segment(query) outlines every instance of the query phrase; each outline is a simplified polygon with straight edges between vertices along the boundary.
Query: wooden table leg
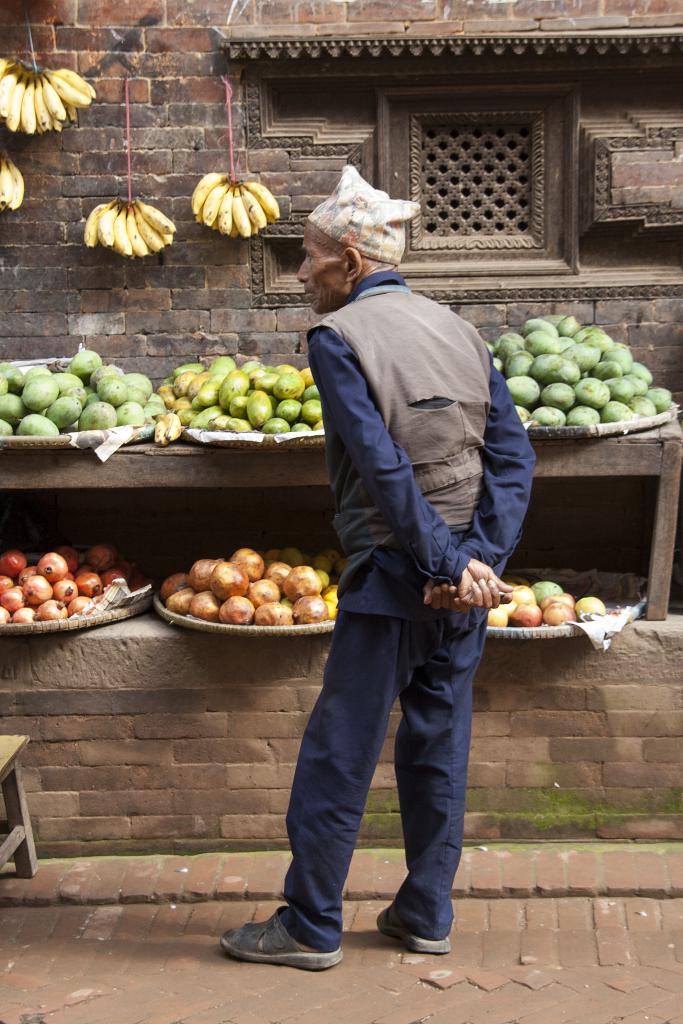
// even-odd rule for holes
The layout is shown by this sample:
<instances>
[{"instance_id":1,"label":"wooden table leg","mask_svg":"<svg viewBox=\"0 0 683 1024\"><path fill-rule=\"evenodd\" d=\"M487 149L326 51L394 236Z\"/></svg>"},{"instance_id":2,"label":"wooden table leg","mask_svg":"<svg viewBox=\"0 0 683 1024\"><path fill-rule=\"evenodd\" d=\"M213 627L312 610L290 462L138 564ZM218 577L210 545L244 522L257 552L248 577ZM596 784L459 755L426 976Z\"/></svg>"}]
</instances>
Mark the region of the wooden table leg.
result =
<instances>
[{"instance_id":1,"label":"wooden table leg","mask_svg":"<svg viewBox=\"0 0 683 1024\"><path fill-rule=\"evenodd\" d=\"M29 811L20 774L20 767L16 764L15 767L2 782L2 790L5 804L7 820L10 832L16 826L23 826L26 836L13 853L17 877L29 878L35 876L37 869L37 860Z\"/></svg>"},{"instance_id":2,"label":"wooden table leg","mask_svg":"<svg viewBox=\"0 0 683 1024\"><path fill-rule=\"evenodd\" d=\"M664 442L662 449L661 473L659 478L655 512L655 518L649 567L648 588L648 601L646 615L647 620L665 620L667 613L673 565L677 524L677 511L681 471L682 448L678 440Z\"/></svg>"}]
</instances>

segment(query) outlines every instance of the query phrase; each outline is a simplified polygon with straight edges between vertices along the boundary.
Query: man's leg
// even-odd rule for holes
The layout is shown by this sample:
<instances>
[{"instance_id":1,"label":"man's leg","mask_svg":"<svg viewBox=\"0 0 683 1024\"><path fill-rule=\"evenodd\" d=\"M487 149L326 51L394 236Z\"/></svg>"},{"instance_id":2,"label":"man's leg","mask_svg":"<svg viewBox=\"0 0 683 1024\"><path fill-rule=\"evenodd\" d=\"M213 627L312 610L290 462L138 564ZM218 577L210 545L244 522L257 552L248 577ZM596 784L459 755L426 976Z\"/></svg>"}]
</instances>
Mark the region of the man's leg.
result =
<instances>
[{"instance_id":1,"label":"man's leg","mask_svg":"<svg viewBox=\"0 0 683 1024\"><path fill-rule=\"evenodd\" d=\"M337 620L322 690L305 731L298 760L286 823L294 857L285 881L284 893L289 906L281 913L282 924L297 942L320 951L333 951L339 946L342 928L341 898L372 777L385 739L390 710L399 691L408 684L415 666L421 664L438 643L440 623L413 623L391 617L340 612Z\"/></svg>"},{"instance_id":2,"label":"man's leg","mask_svg":"<svg viewBox=\"0 0 683 1024\"><path fill-rule=\"evenodd\" d=\"M394 906L401 921L412 934L429 939L441 939L448 935L452 925L451 888L461 855L468 761L471 734L472 682L482 654L486 627L486 612L478 609L469 613L468 619L453 629L445 627L442 646L422 665L414 671L411 682L401 693L403 716L395 742L395 763L407 863L409 874L396 895Z\"/></svg>"}]
</instances>

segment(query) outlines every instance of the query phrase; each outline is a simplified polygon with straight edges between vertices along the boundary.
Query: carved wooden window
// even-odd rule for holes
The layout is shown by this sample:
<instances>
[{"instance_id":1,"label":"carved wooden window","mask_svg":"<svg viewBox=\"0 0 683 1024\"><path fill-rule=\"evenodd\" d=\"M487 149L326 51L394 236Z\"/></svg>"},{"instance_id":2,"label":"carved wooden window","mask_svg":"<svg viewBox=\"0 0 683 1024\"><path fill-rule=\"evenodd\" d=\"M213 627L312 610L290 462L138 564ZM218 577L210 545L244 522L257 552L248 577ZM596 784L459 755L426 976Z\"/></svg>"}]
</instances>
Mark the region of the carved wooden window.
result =
<instances>
[{"instance_id":1,"label":"carved wooden window","mask_svg":"<svg viewBox=\"0 0 683 1024\"><path fill-rule=\"evenodd\" d=\"M510 123L509 116L498 114L467 115L461 113L446 120L442 114L411 117L411 194L421 205L420 221L413 231L418 248L463 247L467 248L526 247L542 244L543 224L538 201L532 190L534 170L542 160L543 120L530 114L522 115L517 123Z\"/></svg>"}]
</instances>

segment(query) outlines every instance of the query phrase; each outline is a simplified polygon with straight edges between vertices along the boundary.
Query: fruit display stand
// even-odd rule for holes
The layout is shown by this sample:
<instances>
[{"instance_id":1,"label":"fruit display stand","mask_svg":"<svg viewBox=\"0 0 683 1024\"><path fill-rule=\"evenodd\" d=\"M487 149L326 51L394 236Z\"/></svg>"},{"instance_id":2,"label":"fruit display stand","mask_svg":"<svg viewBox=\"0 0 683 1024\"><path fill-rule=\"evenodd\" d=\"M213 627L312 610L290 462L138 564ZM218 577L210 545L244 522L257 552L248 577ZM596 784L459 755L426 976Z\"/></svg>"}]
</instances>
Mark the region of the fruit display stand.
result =
<instances>
[{"instance_id":1,"label":"fruit display stand","mask_svg":"<svg viewBox=\"0 0 683 1024\"><path fill-rule=\"evenodd\" d=\"M322 449L277 444L228 448L176 444L165 448L143 444L119 450L106 464L94 466L87 453L73 449L41 450L0 449L0 472L5 490L44 491L84 490L100 492L152 489L157 496L166 489L272 490L279 488L325 488L329 483ZM647 478L655 484L654 520L649 550L647 619L661 620L666 617L674 549L679 482L681 470L681 428L673 421L656 429L613 437L586 438L580 441L532 438L537 455L535 474L537 480L620 478Z\"/></svg>"},{"instance_id":2,"label":"fruit display stand","mask_svg":"<svg viewBox=\"0 0 683 1024\"><path fill-rule=\"evenodd\" d=\"M187 629L226 636L255 637L259 638L270 637L292 637L318 635L331 633L334 628L334 621L285 626L235 625L205 621L192 616L175 614L167 609L156 595L152 604L156 612L165 622Z\"/></svg>"}]
</instances>

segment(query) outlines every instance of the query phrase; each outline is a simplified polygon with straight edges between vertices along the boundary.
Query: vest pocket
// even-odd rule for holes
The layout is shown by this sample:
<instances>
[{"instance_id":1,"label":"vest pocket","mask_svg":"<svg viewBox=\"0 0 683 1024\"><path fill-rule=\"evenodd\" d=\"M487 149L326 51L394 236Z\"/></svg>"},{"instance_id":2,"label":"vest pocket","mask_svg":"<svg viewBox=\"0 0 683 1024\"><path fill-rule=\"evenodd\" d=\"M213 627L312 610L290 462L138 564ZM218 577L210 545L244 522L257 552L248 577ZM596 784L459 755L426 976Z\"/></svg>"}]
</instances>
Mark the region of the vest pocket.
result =
<instances>
[{"instance_id":1,"label":"vest pocket","mask_svg":"<svg viewBox=\"0 0 683 1024\"><path fill-rule=\"evenodd\" d=\"M405 431L400 431L404 436L395 439L404 445L414 466L439 463L452 458L462 452L465 444L465 427L461 406L459 401L435 397L406 405ZM435 405L436 401L450 403L446 405Z\"/></svg>"}]
</instances>

